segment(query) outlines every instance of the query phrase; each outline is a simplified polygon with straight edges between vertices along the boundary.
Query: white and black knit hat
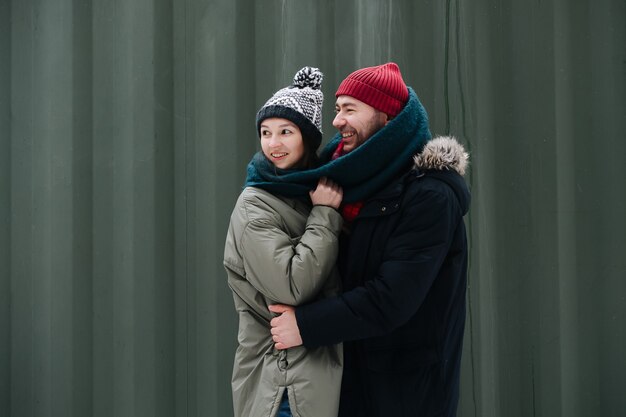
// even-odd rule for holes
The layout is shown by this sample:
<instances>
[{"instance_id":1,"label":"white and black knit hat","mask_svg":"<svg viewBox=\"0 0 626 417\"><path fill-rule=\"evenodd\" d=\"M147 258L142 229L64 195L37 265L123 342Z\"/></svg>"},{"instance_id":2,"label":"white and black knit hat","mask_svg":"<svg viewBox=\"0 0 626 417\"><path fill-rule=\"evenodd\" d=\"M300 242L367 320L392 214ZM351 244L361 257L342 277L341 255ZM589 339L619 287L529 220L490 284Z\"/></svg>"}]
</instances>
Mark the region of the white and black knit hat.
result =
<instances>
[{"instance_id":1,"label":"white and black knit hat","mask_svg":"<svg viewBox=\"0 0 626 417\"><path fill-rule=\"evenodd\" d=\"M319 68L304 67L294 75L293 85L284 88L275 93L258 111L256 119L257 132L260 136L260 125L264 119L275 117L288 119L299 127L304 137L314 142L315 148L320 145L322 137L322 114L323 94L321 90L323 75Z\"/></svg>"}]
</instances>

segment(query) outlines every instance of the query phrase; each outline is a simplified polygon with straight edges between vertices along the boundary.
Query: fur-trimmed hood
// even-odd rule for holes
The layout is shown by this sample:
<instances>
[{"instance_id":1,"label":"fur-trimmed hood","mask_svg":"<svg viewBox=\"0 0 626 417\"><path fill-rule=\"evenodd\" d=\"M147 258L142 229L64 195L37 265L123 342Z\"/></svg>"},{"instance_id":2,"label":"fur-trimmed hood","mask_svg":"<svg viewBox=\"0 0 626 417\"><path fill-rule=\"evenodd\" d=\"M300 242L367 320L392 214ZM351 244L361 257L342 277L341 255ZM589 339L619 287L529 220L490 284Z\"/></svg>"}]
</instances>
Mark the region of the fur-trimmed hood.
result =
<instances>
[{"instance_id":1,"label":"fur-trimmed hood","mask_svg":"<svg viewBox=\"0 0 626 417\"><path fill-rule=\"evenodd\" d=\"M462 145L453 137L449 136L440 136L434 138L426 143L422 151L414 156L414 167L417 171L428 172L427 176L436 178L448 184L456 194L463 216L468 212L471 198L469 190L463 177L469 162L469 156ZM453 176L452 172L458 174Z\"/></svg>"},{"instance_id":2,"label":"fur-trimmed hood","mask_svg":"<svg viewBox=\"0 0 626 417\"><path fill-rule=\"evenodd\" d=\"M462 176L464 175L469 162L469 156L462 145L453 136L440 136L434 138L426 143L422 151L414 156L415 168L422 170L454 170Z\"/></svg>"}]
</instances>

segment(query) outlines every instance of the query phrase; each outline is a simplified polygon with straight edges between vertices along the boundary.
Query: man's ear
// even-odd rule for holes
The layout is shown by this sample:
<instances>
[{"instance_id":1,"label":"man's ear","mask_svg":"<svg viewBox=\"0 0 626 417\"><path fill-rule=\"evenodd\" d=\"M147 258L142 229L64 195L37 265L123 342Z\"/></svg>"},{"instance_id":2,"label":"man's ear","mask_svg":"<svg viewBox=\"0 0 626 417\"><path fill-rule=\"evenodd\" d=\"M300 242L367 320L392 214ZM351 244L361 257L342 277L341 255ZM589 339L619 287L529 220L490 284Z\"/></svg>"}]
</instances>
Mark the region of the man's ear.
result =
<instances>
[{"instance_id":1,"label":"man's ear","mask_svg":"<svg viewBox=\"0 0 626 417\"><path fill-rule=\"evenodd\" d=\"M383 113L385 117L385 121L384 126L386 126L393 118L393 117L383 112Z\"/></svg>"}]
</instances>

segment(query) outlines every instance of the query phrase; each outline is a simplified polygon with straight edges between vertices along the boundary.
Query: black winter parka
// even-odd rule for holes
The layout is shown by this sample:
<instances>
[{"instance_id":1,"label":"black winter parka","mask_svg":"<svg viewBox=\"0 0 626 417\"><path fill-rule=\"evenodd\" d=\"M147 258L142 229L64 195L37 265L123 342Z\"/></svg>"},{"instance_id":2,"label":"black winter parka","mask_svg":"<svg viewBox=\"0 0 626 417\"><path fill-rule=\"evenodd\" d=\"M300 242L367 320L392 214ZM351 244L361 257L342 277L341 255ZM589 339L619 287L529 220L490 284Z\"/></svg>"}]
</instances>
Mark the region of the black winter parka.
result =
<instances>
[{"instance_id":1,"label":"black winter parka","mask_svg":"<svg viewBox=\"0 0 626 417\"><path fill-rule=\"evenodd\" d=\"M339 266L344 288L342 295L296 308L296 317L304 345L310 347L344 342L345 365L341 396L340 417L415 416L455 416L459 397L460 364L465 320L468 252L464 216L469 209L470 195L463 177L467 155L461 145L452 138L436 138L427 144L422 154L416 157L416 166L366 201L348 234L343 234L340 245Z\"/></svg>"}]
</instances>

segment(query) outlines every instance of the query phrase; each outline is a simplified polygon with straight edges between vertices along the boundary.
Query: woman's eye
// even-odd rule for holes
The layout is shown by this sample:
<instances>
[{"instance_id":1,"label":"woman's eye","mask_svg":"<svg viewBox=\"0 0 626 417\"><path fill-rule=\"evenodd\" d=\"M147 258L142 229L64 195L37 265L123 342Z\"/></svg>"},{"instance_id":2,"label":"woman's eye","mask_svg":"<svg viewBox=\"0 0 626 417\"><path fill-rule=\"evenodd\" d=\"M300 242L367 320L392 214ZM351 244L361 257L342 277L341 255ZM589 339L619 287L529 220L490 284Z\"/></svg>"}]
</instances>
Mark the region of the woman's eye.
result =
<instances>
[{"instance_id":1,"label":"woman's eye","mask_svg":"<svg viewBox=\"0 0 626 417\"><path fill-rule=\"evenodd\" d=\"M261 130L261 135L263 136L267 136L269 135L269 131L265 130L263 130L262 132Z\"/></svg>"},{"instance_id":2,"label":"woman's eye","mask_svg":"<svg viewBox=\"0 0 626 417\"><path fill-rule=\"evenodd\" d=\"M282 132L283 135L287 135L293 133L288 129L284 129Z\"/></svg>"}]
</instances>

